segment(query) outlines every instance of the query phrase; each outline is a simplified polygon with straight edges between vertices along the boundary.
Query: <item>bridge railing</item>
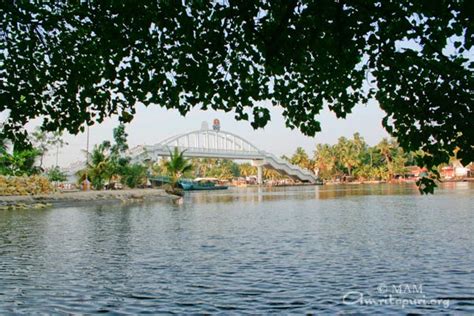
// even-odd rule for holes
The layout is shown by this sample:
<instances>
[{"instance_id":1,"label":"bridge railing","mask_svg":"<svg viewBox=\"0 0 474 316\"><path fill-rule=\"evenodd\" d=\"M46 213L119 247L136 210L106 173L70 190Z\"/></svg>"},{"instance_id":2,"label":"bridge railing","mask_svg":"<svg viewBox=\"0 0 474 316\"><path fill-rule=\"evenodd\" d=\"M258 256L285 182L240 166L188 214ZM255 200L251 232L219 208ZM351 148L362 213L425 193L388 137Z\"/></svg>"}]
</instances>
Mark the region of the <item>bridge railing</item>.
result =
<instances>
[{"instance_id":1,"label":"bridge railing","mask_svg":"<svg viewBox=\"0 0 474 316\"><path fill-rule=\"evenodd\" d=\"M230 149L222 149L210 148L196 147L161 145L156 145L152 146L145 147L142 153L143 154L147 153L152 155L154 154L158 154L161 156L167 156L174 151L177 147L179 152L184 151L184 155L189 154L205 154L214 155L229 156L230 158L234 157L237 159L262 159L264 158L261 152L257 151L234 150Z\"/></svg>"},{"instance_id":2,"label":"bridge railing","mask_svg":"<svg viewBox=\"0 0 474 316\"><path fill-rule=\"evenodd\" d=\"M306 169L294 165L289 162L277 157L274 155L270 153L264 152L266 157L272 159L277 163L282 164L296 172L300 172L308 176L315 176L312 172Z\"/></svg>"}]
</instances>

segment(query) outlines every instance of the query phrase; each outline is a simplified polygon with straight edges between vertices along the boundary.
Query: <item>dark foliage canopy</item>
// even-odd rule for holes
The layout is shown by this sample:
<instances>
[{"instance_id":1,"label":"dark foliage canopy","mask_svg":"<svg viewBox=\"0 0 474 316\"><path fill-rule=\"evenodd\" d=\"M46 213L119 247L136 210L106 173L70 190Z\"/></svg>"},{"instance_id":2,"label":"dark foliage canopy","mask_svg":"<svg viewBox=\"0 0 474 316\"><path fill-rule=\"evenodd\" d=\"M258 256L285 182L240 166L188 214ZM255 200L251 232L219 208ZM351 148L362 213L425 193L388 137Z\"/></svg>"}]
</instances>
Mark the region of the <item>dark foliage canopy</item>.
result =
<instances>
[{"instance_id":1,"label":"dark foliage canopy","mask_svg":"<svg viewBox=\"0 0 474 316\"><path fill-rule=\"evenodd\" d=\"M317 117L325 104L340 117L345 117L355 106L375 97L386 114L383 124L405 150L422 150L427 153L419 163L429 166L445 161L457 145L460 149L456 155L464 161L474 161L473 140L473 24L474 0L420 1L416 0L378 1L365 0L269 1L262 0L226 1L77 1L42 3L6 0L1 3L0 91L1 95L0 111L9 110L10 116L3 129L5 136L18 138L25 123L34 117L44 117L45 130L65 129L72 133L83 130L85 125L101 121L107 116L118 114L124 123L132 120L137 103L154 104L186 113L194 107L233 111L238 119L250 120L254 128L263 127L271 117L268 108L255 105L256 101L268 100L283 108L287 126L300 129L306 135L313 135L321 129Z\"/></svg>"}]
</instances>

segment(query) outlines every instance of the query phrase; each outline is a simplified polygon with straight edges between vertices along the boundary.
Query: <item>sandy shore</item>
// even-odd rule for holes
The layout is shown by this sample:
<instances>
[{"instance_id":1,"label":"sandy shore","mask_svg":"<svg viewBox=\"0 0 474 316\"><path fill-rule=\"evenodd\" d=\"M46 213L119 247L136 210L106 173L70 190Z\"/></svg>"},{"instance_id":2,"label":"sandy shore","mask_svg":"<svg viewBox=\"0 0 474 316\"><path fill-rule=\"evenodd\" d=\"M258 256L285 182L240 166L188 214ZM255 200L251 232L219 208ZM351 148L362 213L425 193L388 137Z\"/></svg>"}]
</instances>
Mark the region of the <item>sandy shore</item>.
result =
<instances>
[{"instance_id":1,"label":"sandy shore","mask_svg":"<svg viewBox=\"0 0 474 316\"><path fill-rule=\"evenodd\" d=\"M176 199L176 197L170 195L161 189L130 189L128 190L92 191L62 192L44 195L26 196L0 196L0 209L25 208L42 208L50 206L65 206L84 205L92 203L96 204L103 202L127 202L149 200L157 200L170 201Z\"/></svg>"}]
</instances>

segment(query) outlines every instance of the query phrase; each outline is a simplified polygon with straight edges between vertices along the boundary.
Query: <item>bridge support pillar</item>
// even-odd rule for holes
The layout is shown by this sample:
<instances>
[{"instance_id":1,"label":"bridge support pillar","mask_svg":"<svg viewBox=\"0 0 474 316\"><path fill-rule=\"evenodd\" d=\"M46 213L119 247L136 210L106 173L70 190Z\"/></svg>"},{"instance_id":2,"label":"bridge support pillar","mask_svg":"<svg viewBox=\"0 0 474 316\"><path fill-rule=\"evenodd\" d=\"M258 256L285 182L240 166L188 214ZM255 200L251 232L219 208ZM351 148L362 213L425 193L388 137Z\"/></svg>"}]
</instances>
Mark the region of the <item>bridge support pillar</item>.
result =
<instances>
[{"instance_id":1,"label":"bridge support pillar","mask_svg":"<svg viewBox=\"0 0 474 316\"><path fill-rule=\"evenodd\" d=\"M257 183L258 185L262 185L263 183L263 160L253 160L252 163L252 165L257 167Z\"/></svg>"},{"instance_id":2,"label":"bridge support pillar","mask_svg":"<svg viewBox=\"0 0 474 316\"><path fill-rule=\"evenodd\" d=\"M257 169L257 181L258 185L262 185L263 183L263 168L262 166L258 166Z\"/></svg>"}]
</instances>

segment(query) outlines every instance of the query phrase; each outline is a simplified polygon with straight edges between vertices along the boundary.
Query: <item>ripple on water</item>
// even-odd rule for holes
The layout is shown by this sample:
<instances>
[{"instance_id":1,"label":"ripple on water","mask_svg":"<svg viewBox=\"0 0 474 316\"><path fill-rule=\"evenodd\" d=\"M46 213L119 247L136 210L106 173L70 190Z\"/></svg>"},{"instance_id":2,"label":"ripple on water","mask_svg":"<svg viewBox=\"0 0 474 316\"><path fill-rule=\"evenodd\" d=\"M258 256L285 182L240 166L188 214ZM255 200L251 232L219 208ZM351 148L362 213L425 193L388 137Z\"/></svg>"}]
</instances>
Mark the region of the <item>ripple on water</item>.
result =
<instances>
[{"instance_id":1,"label":"ripple on water","mask_svg":"<svg viewBox=\"0 0 474 316\"><path fill-rule=\"evenodd\" d=\"M384 185L369 188L320 188L285 188L257 191L250 189L214 194L190 194L182 206L154 203L137 206L106 205L95 207L59 208L42 211L7 211L0 213L0 314L17 313L74 313L83 314L106 313L126 314L147 313L283 313L312 313L319 314L346 313L367 314L427 313L474 314L473 214L474 188L460 190L446 189L432 197L420 197L411 187L390 189ZM439 305L402 307L395 305L346 305L341 298L348 292L358 292L372 298L384 298L377 290L380 283L388 286L403 284L423 284L423 295L430 299L449 299L449 307Z\"/></svg>"}]
</instances>

